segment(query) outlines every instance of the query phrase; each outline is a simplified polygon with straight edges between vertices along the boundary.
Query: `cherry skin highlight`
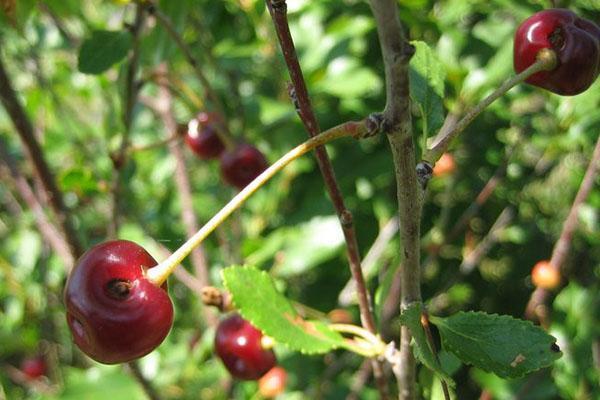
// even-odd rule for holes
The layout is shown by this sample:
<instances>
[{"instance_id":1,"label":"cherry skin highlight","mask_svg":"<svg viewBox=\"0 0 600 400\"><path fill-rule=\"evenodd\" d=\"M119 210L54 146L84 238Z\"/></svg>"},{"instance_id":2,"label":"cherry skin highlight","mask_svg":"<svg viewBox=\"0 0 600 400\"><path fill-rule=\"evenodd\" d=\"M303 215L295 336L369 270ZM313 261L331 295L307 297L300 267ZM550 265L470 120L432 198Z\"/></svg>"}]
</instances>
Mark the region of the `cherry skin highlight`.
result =
<instances>
[{"instance_id":1,"label":"cherry skin highlight","mask_svg":"<svg viewBox=\"0 0 600 400\"><path fill-rule=\"evenodd\" d=\"M38 357L27 358L23 360L20 367L21 371L26 375L28 379L34 380L39 378L45 375L47 370L47 366L44 358L38 356Z\"/></svg>"},{"instance_id":2,"label":"cherry skin highlight","mask_svg":"<svg viewBox=\"0 0 600 400\"><path fill-rule=\"evenodd\" d=\"M262 333L238 314L234 314L222 320L218 326L215 335L214 347L217 354L227 369L233 377L243 380L256 380L260 378L275 365L276 361L275 355L271 349L264 349L261 343Z\"/></svg>"},{"instance_id":3,"label":"cherry skin highlight","mask_svg":"<svg viewBox=\"0 0 600 400\"><path fill-rule=\"evenodd\" d=\"M263 154L255 147L248 144L241 144L235 150L228 152L224 152L221 156L221 174L224 180L229 184L242 190L246 186L268 167L267 161Z\"/></svg>"},{"instance_id":4,"label":"cherry skin highlight","mask_svg":"<svg viewBox=\"0 0 600 400\"><path fill-rule=\"evenodd\" d=\"M596 79L600 73L600 28L594 23L586 19L581 18L571 11L566 9L549 9L537 13L522 22L515 33L514 46L514 68L517 73L524 70L535 62L538 52L543 49L550 49L555 51L558 59L558 66L550 71L541 71L528 78L526 82L561 95L576 95L586 90Z\"/></svg>"},{"instance_id":5,"label":"cherry skin highlight","mask_svg":"<svg viewBox=\"0 0 600 400\"><path fill-rule=\"evenodd\" d=\"M173 306L168 294L166 284L159 287L145 277L145 271L157 264L153 257L136 243L124 240L115 240L102 243L88 250L80 259L70 274L65 288L64 299L67 311L67 321L75 343L83 352L96 361L106 364L124 363L146 355L157 347L164 339L172 326L173 318Z\"/></svg>"},{"instance_id":6,"label":"cherry skin highlight","mask_svg":"<svg viewBox=\"0 0 600 400\"><path fill-rule=\"evenodd\" d=\"M218 135L217 131L222 123L218 114L213 113L201 112L197 117L191 120L188 124L185 139L187 145L200 159L210 159L219 157L226 147Z\"/></svg>"}]
</instances>

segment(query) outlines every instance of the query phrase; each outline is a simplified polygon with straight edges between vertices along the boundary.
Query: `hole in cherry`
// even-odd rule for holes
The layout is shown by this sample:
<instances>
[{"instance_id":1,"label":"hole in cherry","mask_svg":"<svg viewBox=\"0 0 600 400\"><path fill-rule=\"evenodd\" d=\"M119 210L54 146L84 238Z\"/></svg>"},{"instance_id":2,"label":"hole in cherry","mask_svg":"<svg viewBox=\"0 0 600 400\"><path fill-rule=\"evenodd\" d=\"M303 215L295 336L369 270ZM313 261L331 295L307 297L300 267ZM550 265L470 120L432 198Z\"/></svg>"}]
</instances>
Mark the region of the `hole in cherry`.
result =
<instances>
[{"instance_id":1,"label":"hole in cherry","mask_svg":"<svg viewBox=\"0 0 600 400\"><path fill-rule=\"evenodd\" d=\"M564 33L562 28L558 27L547 37L550 42L554 50L560 50L564 47L565 43Z\"/></svg>"},{"instance_id":2,"label":"hole in cherry","mask_svg":"<svg viewBox=\"0 0 600 400\"><path fill-rule=\"evenodd\" d=\"M121 279L113 279L107 283L105 288L107 295L115 299L119 300L123 300L127 298L131 292L132 284L130 281Z\"/></svg>"}]
</instances>

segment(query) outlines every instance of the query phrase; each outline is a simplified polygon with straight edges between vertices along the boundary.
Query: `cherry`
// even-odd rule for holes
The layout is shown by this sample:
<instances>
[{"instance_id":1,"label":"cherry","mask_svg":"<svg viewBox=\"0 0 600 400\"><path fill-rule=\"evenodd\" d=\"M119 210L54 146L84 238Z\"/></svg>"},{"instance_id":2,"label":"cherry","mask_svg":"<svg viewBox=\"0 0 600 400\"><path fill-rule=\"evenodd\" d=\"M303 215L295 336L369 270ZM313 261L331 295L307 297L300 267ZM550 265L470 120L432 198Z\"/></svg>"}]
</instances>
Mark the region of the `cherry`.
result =
<instances>
[{"instance_id":1,"label":"cherry","mask_svg":"<svg viewBox=\"0 0 600 400\"><path fill-rule=\"evenodd\" d=\"M560 272L549 262L551 261L538 261L532 269L531 275L532 277L532 282L536 287L549 290L552 290L558 287L561 281Z\"/></svg>"},{"instance_id":2,"label":"cherry","mask_svg":"<svg viewBox=\"0 0 600 400\"><path fill-rule=\"evenodd\" d=\"M542 71L532 75L525 81L531 84L561 95L576 95L586 90L596 79L600 73L600 27L588 20L581 18L571 11L566 9L549 9L537 13L522 22L515 33L514 48L514 67L517 72L521 72L534 63L537 55L540 50L547 48L555 51L558 59L558 66L550 71Z\"/></svg>"},{"instance_id":3,"label":"cherry","mask_svg":"<svg viewBox=\"0 0 600 400\"><path fill-rule=\"evenodd\" d=\"M205 159L217 158L225 149L225 145L217 134L217 130L222 122L218 114L214 113L201 112L197 117L193 119L188 123L185 140L190 149L200 158Z\"/></svg>"},{"instance_id":4,"label":"cherry","mask_svg":"<svg viewBox=\"0 0 600 400\"><path fill-rule=\"evenodd\" d=\"M259 379L258 383L259 391L260 395L265 398L273 398L281 394L285 391L285 387L287 379L287 373L284 368L279 366L275 366Z\"/></svg>"},{"instance_id":5,"label":"cherry","mask_svg":"<svg viewBox=\"0 0 600 400\"><path fill-rule=\"evenodd\" d=\"M224 180L231 185L239 189L243 189L247 185L268 167L267 161L263 154L256 148L248 144L241 144L232 151L224 152L221 156L221 174Z\"/></svg>"},{"instance_id":6,"label":"cherry","mask_svg":"<svg viewBox=\"0 0 600 400\"><path fill-rule=\"evenodd\" d=\"M45 375L47 370L47 366L45 361L43 357L39 356L24 359L21 364L20 368L22 372L26 375L28 379L34 380L39 378Z\"/></svg>"},{"instance_id":7,"label":"cherry","mask_svg":"<svg viewBox=\"0 0 600 400\"><path fill-rule=\"evenodd\" d=\"M433 176L440 177L445 175L450 174L456 169L456 164L453 155L449 153L444 153L440 158L435 164L433 170Z\"/></svg>"},{"instance_id":8,"label":"cherry","mask_svg":"<svg viewBox=\"0 0 600 400\"><path fill-rule=\"evenodd\" d=\"M238 314L233 314L220 322L216 330L214 344L216 353L220 358L231 375L239 379L246 380L256 380L261 377L275 365L276 359L272 350L263 348L261 341L263 337L262 333Z\"/></svg>"},{"instance_id":9,"label":"cherry","mask_svg":"<svg viewBox=\"0 0 600 400\"><path fill-rule=\"evenodd\" d=\"M173 307L167 291L166 283L159 287L145 277L146 270L158 264L153 257L137 244L126 240L115 240L99 244L87 251L80 259L68 278L64 295L67 312L67 322L76 344L81 350L96 361L107 364L123 363L146 355L158 346L164 339L172 326L173 316Z\"/></svg>"}]
</instances>

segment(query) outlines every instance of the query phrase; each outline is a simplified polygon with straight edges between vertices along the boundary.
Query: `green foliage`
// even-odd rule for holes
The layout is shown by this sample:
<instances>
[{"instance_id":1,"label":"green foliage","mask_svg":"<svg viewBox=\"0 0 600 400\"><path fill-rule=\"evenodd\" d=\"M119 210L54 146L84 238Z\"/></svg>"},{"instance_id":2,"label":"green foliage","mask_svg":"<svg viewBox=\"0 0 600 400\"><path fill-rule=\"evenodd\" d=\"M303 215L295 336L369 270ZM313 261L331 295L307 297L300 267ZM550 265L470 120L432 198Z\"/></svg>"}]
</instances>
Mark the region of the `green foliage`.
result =
<instances>
[{"instance_id":1,"label":"green foliage","mask_svg":"<svg viewBox=\"0 0 600 400\"><path fill-rule=\"evenodd\" d=\"M528 321L519 320L506 315L493 315L480 312L461 312L447 318L431 317L431 321L436 325L440 332L444 348L451 352L464 362L506 378L516 378L548 366L562 355L559 349L554 347L556 339L549 335L545 331Z\"/></svg>"},{"instance_id":2,"label":"green foliage","mask_svg":"<svg viewBox=\"0 0 600 400\"><path fill-rule=\"evenodd\" d=\"M131 34L127 31L115 31L97 30L92 32L91 36L83 42L80 49L78 61L78 68L80 72L90 74L100 74L108 70L111 66L120 61L126 56L130 49L132 44L132 39Z\"/></svg>"},{"instance_id":3,"label":"green foliage","mask_svg":"<svg viewBox=\"0 0 600 400\"><path fill-rule=\"evenodd\" d=\"M467 309L520 317L532 292L530 269L538 260L549 259L600 132L600 79L585 94L563 98L523 84L513 89L481 114L450 148L457 167L453 173L429 181L422 221L423 299L431 315L448 316ZM176 159L169 145L130 153L122 170L117 172L111 159L124 137L123 111L125 80L133 41L126 27L134 22L136 5L109 1L50 1L18 0L13 21L0 14L1 61L29 117L85 248L112 237L115 176L121 173L118 237L142 243L159 261L182 244L188 234L182 215L185 204L178 185ZM319 316L298 325L279 318L281 309L296 315L290 303L325 312L342 307L359 324L356 304L339 304L339 294L351 277L339 226L314 156L308 155L290 165L249 200L247 204L203 243L211 284L216 284L225 265L252 264L265 273L243 268L225 269L243 313L280 339L276 357L290 375L284 399L347 398L363 359L348 352ZM39 218L0 159L0 396L11 400L97 397L137 399L141 392L124 368L92 365L75 347L66 326L62 296L68 265L39 226ZM579 225L562 269L565 286L551 296L548 306L549 334L557 338L564 356L549 365L554 353L531 359L549 367L520 378L504 378L458 361L452 353L442 348L439 369L422 338L416 309L399 316L397 275L403 258L398 235L380 247L367 281L382 339L396 342L402 321L414 329L416 354L427 368L419 368L419 386L425 399L440 399L440 369L456 382L456 398L479 398L483 390L499 399L600 398L592 348L599 335L600 229L600 187L596 184L579 214ZM271 163L307 137L289 96L287 71L264 0L159 0L156 5L171 20L222 101L234 141L257 144ZM512 33L521 20L554 2L543 0L414 0L397 2L406 34L417 48L410 70L415 140L420 145L435 135L446 114L463 113L512 73ZM290 27L320 127L325 129L385 108L385 78L377 32L368 1L288 1ZM257 383L229 382L227 372L212 352L213 331L199 296L174 276L168 286L176 308L174 329L158 349L140 361L143 372L164 399L256 399ZM134 79L143 101L136 102L128 143L135 147L157 143L172 134L146 104L158 98L158 65L166 65L175 121L184 124L201 110L216 111L195 73L165 29L149 14L139 38L139 67ZM348 209L353 213L359 252L365 258L382 229L397 212L394 166L385 136L359 141L343 140L327 146ZM193 213L202 224L236 193L222 184L218 161L197 160L180 142L191 189ZM52 226L60 227L5 107L0 106L0 144L39 200ZM525 324L491 316L489 328L506 333L500 346L469 346L469 363L477 364L476 355L492 361L485 368L508 375L517 341L509 327ZM17 381L10 373L25 357L42 353L53 371L44 381L51 389ZM483 332L482 321L470 321L470 314L458 314L437 324L457 349L467 340L453 332L467 320ZM600 22L600 8L595 0L564 0L559 3L590 19ZM363 400L379 398L371 379L355 395ZM490 236L490 231L505 209L513 216L504 228ZM524 330L545 345L551 340L526 324ZM461 269L461 263L479 249L472 270ZM182 267L194 275L197 266L188 258ZM325 333L316 340L305 327L316 327ZM524 334L518 345L529 344ZM298 350L317 353L308 357Z\"/></svg>"}]
</instances>

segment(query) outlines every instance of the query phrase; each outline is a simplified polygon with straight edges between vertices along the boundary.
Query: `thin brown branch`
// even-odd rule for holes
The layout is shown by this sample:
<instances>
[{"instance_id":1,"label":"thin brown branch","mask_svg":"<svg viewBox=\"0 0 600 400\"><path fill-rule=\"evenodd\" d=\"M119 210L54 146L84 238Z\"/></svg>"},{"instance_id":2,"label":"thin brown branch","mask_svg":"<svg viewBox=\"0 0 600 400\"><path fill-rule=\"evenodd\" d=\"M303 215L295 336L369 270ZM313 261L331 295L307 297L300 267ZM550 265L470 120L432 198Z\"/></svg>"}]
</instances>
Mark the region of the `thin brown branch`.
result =
<instances>
[{"instance_id":1,"label":"thin brown branch","mask_svg":"<svg viewBox=\"0 0 600 400\"><path fill-rule=\"evenodd\" d=\"M112 192L112 217L109 226L109 236L116 237L118 232L121 213L121 202L123 197L122 188L125 172L124 166L127 162L127 150L129 146L131 128L133 121L133 113L135 105L137 101L139 89L136 82L136 77L138 69L140 52L140 37L143 25L145 20L144 5L138 4L136 8L136 13L134 21L130 28L133 39L132 49L130 53L126 75L122 115L123 132L121 138L120 146L116 153L111 156L115 170L114 172L111 190Z\"/></svg>"},{"instance_id":2,"label":"thin brown branch","mask_svg":"<svg viewBox=\"0 0 600 400\"><path fill-rule=\"evenodd\" d=\"M570 250L573 236L578 225L578 219L581 206L587 199L594 185L596 177L600 169L600 136L597 140L591 159L583 179L570 210L564 222L560 236L554 246L550 263L552 267L560 271ZM541 319L546 314L545 305L551 294L548 290L540 288L536 288L532 294L526 307L525 314L527 318L534 319Z\"/></svg>"},{"instance_id":3,"label":"thin brown branch","mask_svg":"<svg viewBox=\"0 0 600 400\"><path fill-rule=\"evenodd\" d=\"M376 23L385 68L386 88L386 104L383 116L394 160L400 223L400 235L404 259L400 268L401 294L401 308L405 309L411 303L421 301L420 278L420 223L423 199L423 190L417 182L415 148L413 137L410 107L408 70L410 59L414 53L414 48L407 42L399 16L397 2L393 0L371 0L370 4ZM404 400L414 400L416 396L416 362L412 353L410 329L402 325L400 341L400 365L395 371L399 387L399 399Z\"/></svg>"},{"instance_id":4,"label":"thin brown branch","mask_svg":"<svg viewBox=\"0 0 600 400\"><path fill-rule=\"evenodd\" d=\"M199 229L199 224L193 206L193 198L191 185L187 171L181 140L172 140L169 145L169 150L171 154L175 159L175 181L178 191L181 203L181 218L186 230L187 237L193 236ZM159 81L159 92L158 96L154 102L145 102L160 118L169 136L176 135L178 130L178 125L173 114L171 94L164 79ZM205 252L202 246L198 246L191 253L191 261L197 274L196 278L202 287L210 285L210 280ZM208 323L212 324L216 323L211 313L204 313ZM166 75L166 65L162 65L161 69L164 73L161 75Z\"/></svg>"},{"instance_id":5,"label":"thin brown branch","mask_svg":"<svg viewBox=\"0 0 600 400\"><path fill-rule=\"evenodd\" d=\"M29 159L47 194L51 206L68 243L70 251L74 258L78 258L82 253L82 247L72 221L70 212L65 205L63 199L62 194L56 183L54 176L47 162L42 149L34 133L34 129L32 124L21 104L12 86L0 54L0 99L12 121L16 131L20 137Z\"/></svg>"},{"instance_id":6,"label":"thin brown branch","mask_svg":"<svg viewBox=\"0 0 600 400\"><path fill-rule=\"evenodd\" d=\"M193 54L191 50L177 30L168 16L161 11L155 3L151 3L152 5L148 8L148 12L155 17L158 22L167 32L175 42L192 68L196 76L203 88L207 97L220 115L225 116L225 108L223 103L207 77L202 70L199 63ZM231 133L225 118L222 125L224 132L220 131L217 132L222 140L228 148L234 146L234 142L231 137Z\"/></svg>"},{"instance_id":7,"label":"thin brown branch","mask_svg":"<svg viewBox=\"0 0 600 400\"><path fill-rule=\"evenodd\" d=\"M35 222L41 234L52 249L60 258L68 271L73 267L75 260L74 256L71 252L69 245L63 236L62 232L58 231L46 215L42 206L26 178L20 172L13 157L9 154L2 140L0 140L0 158L10 172L9 176L12 180L13 185L22 199L27 205L35 217Z\"/></svg>"},{"instance_id":8,"label":"thin brown branch","mask_svg":"<svg viewBox=\"0 0 600 400\"><path fill-rule=\"evenodd\" d=\"M371 301L364 278L361 266L360 257L352 213L347 209L330 160L324 145L315 149L315 155L329 195L340 221L346 243L348 259L352 276L356 283L361 322L366 329L373 333L377 332ZM301 119L310 137L318 135L321 131L312 106L289 26L287 15L287 5L285 0L265 0L271 15L293 86L294 99ZM381 362L373 360L373 371L378 389L382 398L389 398L389 393Z\"/></svg>"}]
</instances>

